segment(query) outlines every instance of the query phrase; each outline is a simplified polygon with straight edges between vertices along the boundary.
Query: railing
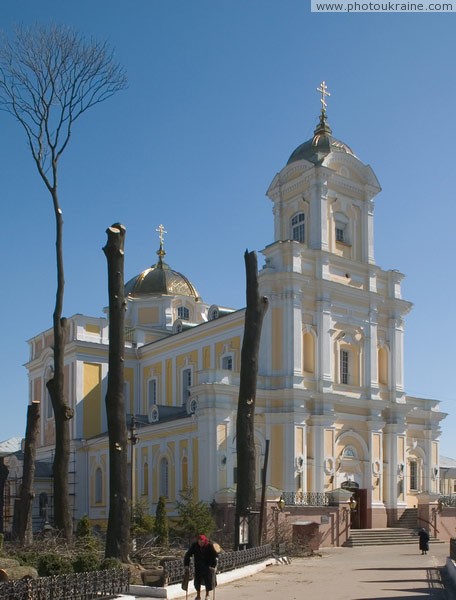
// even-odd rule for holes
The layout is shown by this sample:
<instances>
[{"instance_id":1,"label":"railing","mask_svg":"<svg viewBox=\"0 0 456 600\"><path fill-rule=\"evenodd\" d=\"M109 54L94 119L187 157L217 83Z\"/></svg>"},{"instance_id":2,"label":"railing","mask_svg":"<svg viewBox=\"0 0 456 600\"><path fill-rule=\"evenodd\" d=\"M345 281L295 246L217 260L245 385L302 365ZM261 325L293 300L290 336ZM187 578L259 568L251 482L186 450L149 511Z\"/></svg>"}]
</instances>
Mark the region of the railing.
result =
<instances>
[{"instance_id":1,"label":"railing","mask_svg":"<svg viewBox=\"0 0 456 600\"><path fill-rule=\"evenodd\" d=\"M273 555L273 550L271 544L261 546L238 551L226 552L219 555L217 569L218 573L229 571L252 563L260 562ZM164 564L165 580L169 585L178 583L182 581L184 572L183 560L175 560L173 561L168 561ZM190 577L193 577L193 569L191 564L190 569Z\"/></svg>"},{"instance_id":2,"label":"railing","mask_svg":"<svg viewBox=\"0 0 456 600\"><path fill-rule=\"evenodd\" d=\"M48 577L42 577L35 579L21 579L0 583L0 600L80 600L107 599L129 591L129 580L130 574L127 569L112 569L108 570Z\"/></svg>"},{"instance_id":3,"label":"railing","mask_svg":"<svg viewBox=\"0 0 456 600\"><path fill-rule=\"evenodd\" d=\"M329 498L327 493L321 492L283 492L282 497L284 501L286 506L302 505L311 506L329 506Z\"/></svg>"},{"instance_id":4,"label":"railing","mask_svg":"<svg viewBox=\"0 0 456 600\"><path fill-rule=\"evenodd\" d=\"M456 560L456 538L451 538L450 541L450 557L452 560Z\"/></svg>"},{"instance_id":5,"label":"railing","mask_svg":"<svg viewBox=\"0 0 456 600\"><path fill-rule=\"evenodd\" d=\"M443 495L439 496L439 500L438 501L441 506L456 507L456 495L452 494L450 495Z\"/></svg>"}]
</instances>

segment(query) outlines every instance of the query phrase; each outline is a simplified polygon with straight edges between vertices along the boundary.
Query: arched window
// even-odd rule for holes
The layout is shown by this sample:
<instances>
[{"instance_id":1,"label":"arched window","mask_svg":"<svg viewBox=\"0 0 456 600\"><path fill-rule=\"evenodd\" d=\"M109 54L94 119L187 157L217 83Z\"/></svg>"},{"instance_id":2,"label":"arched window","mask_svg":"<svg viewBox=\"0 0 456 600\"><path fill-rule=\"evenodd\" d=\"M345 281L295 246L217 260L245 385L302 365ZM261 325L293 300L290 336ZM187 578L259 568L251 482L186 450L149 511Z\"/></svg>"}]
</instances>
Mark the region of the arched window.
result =
<instances>
[{"instance_id":1,"label":"arched window","mask_svg":"<svg viewBox=\"0 0 456 600\"><path fill-rule=\"evenodd\" d=\"M169 465L167 457L161 457L159 465L159 496L169 497Z\"/></svg>"},{"instance_id":2,"label":"arched window","mask_svg":"<svg viewBox=\"0 0 456 600\"><path fill-rule=\"evenodd\" d=\"M99 466L95 472L95 503L100 504L102 503L103 499L103 475L102 470Z\"/></svg>"},{"instance_id":3,"label":"arched window","mask_svg":"<svg viewBox=\"0 0 456 600\"><path fill-rule=\"evenodd\" d=\"M293 216L291 220L291 239L298 242L303 243L305 242L305 214L301 212Z\"/></svg>"}]
</instances>

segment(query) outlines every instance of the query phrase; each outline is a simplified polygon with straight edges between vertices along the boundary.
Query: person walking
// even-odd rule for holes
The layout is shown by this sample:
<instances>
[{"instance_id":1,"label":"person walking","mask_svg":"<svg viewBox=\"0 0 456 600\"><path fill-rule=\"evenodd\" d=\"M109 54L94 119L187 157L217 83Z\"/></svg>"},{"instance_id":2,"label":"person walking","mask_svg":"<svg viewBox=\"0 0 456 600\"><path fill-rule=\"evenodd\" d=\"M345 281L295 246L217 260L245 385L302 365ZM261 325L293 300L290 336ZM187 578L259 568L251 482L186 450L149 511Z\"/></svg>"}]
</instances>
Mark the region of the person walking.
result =
<instances>
[{"instance_id":1,"label":"person walking","mask_svg":"<svg viewBox=\"0 0 456 600\"><path fill-rule=\"evenodd\" d=\"M216 582L216 574L217 558L218 554L213 545L204 534L200 534L195 542L188 549L184 557L184 568L187 574L189 570L190 559L193 555L194 561L194 584L197 594L195 600L201 600L201 586L204 584L206 592L205 600L209 600L209 592L215 588Z\"/></svg>"},{"instance_id":2,"label":"person walking","mask_svg":"<svg viewBox=\"0 0 456 600\"><path fill-rule=\"evenodd\" d=\"M419 536L419 548L421 551L421 555L425 555L429 549L429 541L430 537L428 532L423 528L421 528L418 534Z\"/></svg>"}]
</instances>

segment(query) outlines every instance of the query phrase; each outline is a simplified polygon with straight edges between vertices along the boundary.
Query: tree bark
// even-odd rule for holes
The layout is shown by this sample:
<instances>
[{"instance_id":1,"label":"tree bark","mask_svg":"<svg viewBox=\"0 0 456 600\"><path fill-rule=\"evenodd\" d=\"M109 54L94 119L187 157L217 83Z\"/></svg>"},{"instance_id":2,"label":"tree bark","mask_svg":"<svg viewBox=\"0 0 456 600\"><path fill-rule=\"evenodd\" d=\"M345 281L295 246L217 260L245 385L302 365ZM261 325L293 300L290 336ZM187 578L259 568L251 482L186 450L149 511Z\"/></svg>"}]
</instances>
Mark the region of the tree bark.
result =
<instances>
[{"instance_id":1,"label":"tree bark","mask_svg":"<svg viewBox=\"0 0 456 600\"><path fill-rule=\"evenodd\" d=\"M248 546L258 546L258 526L255 526L256 492L255 486L256 474L254 423L259 349L263 319L268 307L268 299L259 295L257 260L256 253L246 251L244 256L246 271L246 293L247 303L245 317L244 334L241 355L241 367L236 429L237 473L235 548L239 546L239 529L241 518L248 518L249 537Z\"/></svg>"},{"instance_id":2,"label":"tree bark","mask_svg":"<svg viewBox=\"0 0 456 600\"><path fill-rule=\"evenodd\" d=\"M22 482L20 496L20 505L18 531L19 541L22 545L31 545L33 540L32 523L32 506L34 495L34 480L35 470L36 442L39 430L40 408L40 404L36 402L29 405L27 412L27 422L25 440L23 471Z\"/></svg>"},{"instance_id":3,"label":"tree bark","mask_svg":"<svg viewBox=\"0 0 456 600\"><path fill-rule=\"evenodd\" d=\"M128 499L127 458L128 437L126 422L126 411L124 395L124 362L125 340L124 328L125 314L124 281L124 244L126 229L122 224L113 224L107 231L108 240L103 250L107 258L109 303L109 366L106 405L109 441L109 459L110 471L109 488L110 503L105 553L105 557L114 557L129 563L130 515Z\"/></svg>"},{"instance_id":4,"label":"tree bark","mask_svg":"<svg viewBox=\"0 0 456 600\"><path fill-rule=\"evenodd\" d=\"M4 461L4 457L0 457L0 533L4 533L4 501L5 485L8 477L9 471L8 467L6 466Z\"/></svg>"},{"instance_id":5,"label":"tree bark","mask_svg":"<svg viewBox=\"0 0 456 600\"><path fill-rule=\"evenodd\" d=\"M56 226L56 250L57 284L55 307L53 317L54 349L54 371L53 376L46 384L50 395L54 413L55 431L55 452L53 466L54 526L62 532L66 540L71 541L73 528L68 481L68 477L70 454L70 434L69 421L73 416L74 412L66 402L64 392L64 369L65 327L66 319L62 319L65 280L64 275L63 250L63 220L57 193L57 177L55 164L54 187L50 190L53 202Z\"/></svg>"}]
</instances>

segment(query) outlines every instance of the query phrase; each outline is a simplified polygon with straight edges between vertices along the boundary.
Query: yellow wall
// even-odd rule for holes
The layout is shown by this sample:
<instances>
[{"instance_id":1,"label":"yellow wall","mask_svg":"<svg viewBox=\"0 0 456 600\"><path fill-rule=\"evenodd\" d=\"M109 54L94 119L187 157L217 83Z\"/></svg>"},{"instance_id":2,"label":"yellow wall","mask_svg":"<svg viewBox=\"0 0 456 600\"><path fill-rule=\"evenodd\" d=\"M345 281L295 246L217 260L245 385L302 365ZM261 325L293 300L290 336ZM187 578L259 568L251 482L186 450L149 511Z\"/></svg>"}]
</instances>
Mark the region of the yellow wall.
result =
<instances>
[{"instance_id":1,"label":"yellow wall","mask_svg":"<svg viewBox=\"0 0 456 600\"><path fill-rule=\"evenodd\" d=\"M138 318L139 324L144 325L151 324L155 324L159 322L159 312L158 307L142 307L144 308L139 308L138 313Z\"/></svg>"},{"instance_id":2,"label":"yellow wall","mask_svg":"<svg viewBox=\"0 0 456 600\"><path fill-rule=\"evenodd\" d=\"M273 425L271 428L271 449L270 453L271 465L271 485L281 489L283 488L283 466L282 461L284 444L283 446L283 425Z\"/></svg>"},{"instance_id":3,"label":"yellow wall","mask_svg":"<svg viewBox=\"0 0 456 600\"><path fill-rule=\"evenodd\" d=\"M101 364L83 363L83 393L84 397L83 402L83 438L89 438L101 432L101 407L102 403Z\"/></svg>"}]
</instances>

